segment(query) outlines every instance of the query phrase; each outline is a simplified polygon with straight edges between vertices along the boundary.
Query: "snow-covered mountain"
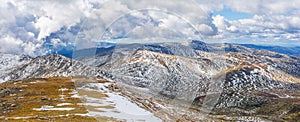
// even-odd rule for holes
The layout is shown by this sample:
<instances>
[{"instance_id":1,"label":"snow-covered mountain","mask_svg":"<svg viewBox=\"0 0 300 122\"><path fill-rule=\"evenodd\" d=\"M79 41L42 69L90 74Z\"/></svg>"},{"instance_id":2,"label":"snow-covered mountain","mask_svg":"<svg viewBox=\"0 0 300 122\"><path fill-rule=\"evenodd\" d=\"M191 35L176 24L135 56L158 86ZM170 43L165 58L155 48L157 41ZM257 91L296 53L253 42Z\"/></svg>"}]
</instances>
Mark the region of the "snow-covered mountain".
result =
<instances>
[{"instance_id":1,"label":"snow-covered mountain","mask_svg":"<svg viewBox=\"0 0 300 122\"><path fill-rule=\"evenodd\" d=\"M86 65L82 63L65 57L57 54L54 54L46 56L42 56L34 58L23 56L4 54L3 53L4 58L1 59L1 65L6 66L1 68L1 72L0 77L1 81L15 80L27 78L44 77L78 77L95 76L99 71L93 67Z\"/></svg>"},{"instance_id":2,"label":"snow-covered mountain","mask_svg":"<svg viewBox=\"0 0 300 122\"><path fill-rule=\"evenodd\" d=\"M224 65L222 61L218 62L213 62L208 59L195 59L181 56L171 55L145 50L139 50L133 54L122 59L118 61L106 68L108 72L114 75L114 80L131 84L142 87L146 87L151 89L164 95L168 96L172 98L176 97L179 98L185 98L187 93L188 94L195 96L198 91L205 91L206 87L212 76L221 71L225 69ZM204 82L198 82L202 80Z\"/></svg>"},{"instance_id":3,"label":"snow-covered mountain","mask_svg":"<svg viewBox=\"0 0 300 122\"><path fill-rule=\"evenodd\" d=\"M0 70L1 72L7 70L14 68L17 66L27 63L32 59L28 56L22 55L8 54L0 53L1 60L0 61Z\"/></svg>"},{"instance_id":4,"label":"snow-covered mountain","mask_svg":"<svg viewBox=\"0 0 300 122\"><path fill-rule=\"evenodd\" d=\"M228 107L233 106L245 107L250 104L261 104L271 99L263 95L273 94L278 97L285 96L279 92L295 90L299 89L300 78L299 73L300 69L299 58L273 52L263 50L259 50L232 44L207 44L197 41L193 41L186 43L167 43L140 45L133 45L115 48L113 52L108 55L98 55L94 58L98 62L102 62L100 68L113 75L113 80L120 82L124 82L133 85L147 88L162 95L172 98L176 98L191 101L200 96L205 96L209 94L222 94L218 106ZM220 90L210 91L210 88L217 88ZM262 96L256 94L263 94Z\"/></svg>"},{"instance_id":5,"label":"snow-covered mountain","mask_svg":"<svg viewBox=\"0 0 300 122\"><path fill-rule=\"evenodd\" d=\"M0 58L1 56L0 63L0 72L3 77L5 75L3 74L10 73L11 70L18 69L21 65L29 63L29 62L33 59L28 56L22 55L8 54L0 53ZM11 79L1 79L0 77L0 82L6 81Z\"/></svg>"},{"instance_id":6,"label":"snow-covered mountain","mask_svg":"<svg viewBox=\"0 0 300 122\"><path fill-rule=\"evenodd\" d=\"M240 96L232 97L225 97L221 99L226 99L226 102L221 102L222 106L238 106L246 105L248 101L243 101L242 99L251 99L252 101L263 102L262 98L258 98L254 95L250 96L244 95L253 91L262 92L267 92L271 90L278 89L285 91L299 89L300 87L293 85L300 82L298 74L284 72L287 71L299 72L299 64L295 63L295 60L289 58L285 59L280 59L241 53L213 54L208 55L207 52L202 52L207 54L206 57L193 58L171 55L145 50L140 50L130 56L125 57L116 62L112 65L109 65L110 71L106 71L114 75L115 81L123 82L150 89L162 95L172 98L176 98L188 100L190 101L200 95L205 95L209 88L209 84L213 82L223 83L223 86L221 92L226 93L222 96L227 96L230 91ZM286 67L285 71L279 69ZM287 67L286 62L290 62ZM243 95L239 93L245 93Z\"/></svg>"}]
</instances>

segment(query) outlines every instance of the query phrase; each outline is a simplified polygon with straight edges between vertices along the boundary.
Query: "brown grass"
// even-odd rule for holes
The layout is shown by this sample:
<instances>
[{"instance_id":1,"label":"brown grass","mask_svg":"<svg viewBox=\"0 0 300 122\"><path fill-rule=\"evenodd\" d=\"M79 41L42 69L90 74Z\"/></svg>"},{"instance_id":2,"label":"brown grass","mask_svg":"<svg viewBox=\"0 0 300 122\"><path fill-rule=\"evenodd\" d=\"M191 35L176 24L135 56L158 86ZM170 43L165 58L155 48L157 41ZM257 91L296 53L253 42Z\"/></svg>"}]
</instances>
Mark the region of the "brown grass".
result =
<instances>
[{"instance_id":1,"label":"brown grass","mask_svg":"<svg viewBox=\"0 0 300 122\"><path fill-rule=\"evenodd\" d=\"M8 119L11 121L22 121L20 120L29 121L70 121L74 122L79 121L77 122L84 121L94 121L98 120L103 121L113 120L114 119L104 117L100 117L96 119L92 117L74 115L77 114L86 114L87 110L85 106L76 104L83 102L78 98L72 98L70 92L75 89L74 82L69 78L48 78L46 79L28 79L21 81L17 81L0 84L0 88L16 88L21 89L16 92L14 96L10 95L3 97L5 98L0 98L0 103L5 103L16 104L16 106L10 108L9 107L10 111L5 111L8 113L4 113L4 111L0 111L0 116L2 116L2 119ZM73 104L66 107L75 108L74 110L66 111L38 111L32 109L34 108L40 108L45 105L52 106L56 108L63 107L67 106L55 106L60 103L71 103ZM64 99L60 99L62 92L58 90L62 88L66 88L69 90L63 91ZM90 96L93 97L99 98L102 97L107 97L107 95L97 93L96 96ZM31 118L25 119L21 119L14 120L15 117L27 117L31 115ZM59 115L71 115L64 117L59 117ZM85 91L79 91L79 93L85 93ZM47 98L45 99L41 98Z\"/></svg>"}]
</instances>

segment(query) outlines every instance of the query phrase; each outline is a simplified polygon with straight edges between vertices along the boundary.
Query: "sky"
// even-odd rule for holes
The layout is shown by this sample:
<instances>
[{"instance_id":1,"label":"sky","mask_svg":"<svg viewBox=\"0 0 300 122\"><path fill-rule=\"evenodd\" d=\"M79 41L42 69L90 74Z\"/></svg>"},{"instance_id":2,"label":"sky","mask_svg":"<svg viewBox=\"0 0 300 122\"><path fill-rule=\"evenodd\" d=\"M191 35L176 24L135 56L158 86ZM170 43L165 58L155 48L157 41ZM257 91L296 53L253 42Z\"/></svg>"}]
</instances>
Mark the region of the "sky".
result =
<instances>
[{"instance_id":1,"label":"sky","mask_svg":"<svg viewBox=\"0 0 300 122\"><path fill-rule=\"evenodd\" d=\"M6 53L23 54L32 56L36 56L65 51L85 48L96 46L99 41L128 42L180 41L182 40L199 39L209 43L245 43L265 45L300 46L300 0L270 0L266 1L258 0L222 0L218 1L204 0L140 0L57 0L0 0L0 53Z\"/></svg>"}]
</instances>

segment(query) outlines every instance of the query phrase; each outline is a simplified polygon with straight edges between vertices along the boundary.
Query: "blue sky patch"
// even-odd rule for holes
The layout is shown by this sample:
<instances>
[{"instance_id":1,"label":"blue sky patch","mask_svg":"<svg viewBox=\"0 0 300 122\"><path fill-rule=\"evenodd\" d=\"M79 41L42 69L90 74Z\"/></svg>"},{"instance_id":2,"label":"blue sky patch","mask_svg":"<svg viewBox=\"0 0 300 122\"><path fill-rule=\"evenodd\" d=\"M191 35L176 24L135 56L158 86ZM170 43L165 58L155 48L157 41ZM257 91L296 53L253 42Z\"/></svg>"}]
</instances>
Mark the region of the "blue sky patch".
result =
<instances>
[{"instance_id":1,"label":"blue sky patch","mask_svg":"<svg viewBox=\"0 0 300 122\"><path fill-rule=\"evenodd\" d=\"M226 7L220 11L214 11L213 14L214 16L219 15L224 16L227 20L231 20L246 19L251 18L252 16L251 14L243 13L235 11L231 10L233 9L227 8Z\"/></svg>"}]
</instances>

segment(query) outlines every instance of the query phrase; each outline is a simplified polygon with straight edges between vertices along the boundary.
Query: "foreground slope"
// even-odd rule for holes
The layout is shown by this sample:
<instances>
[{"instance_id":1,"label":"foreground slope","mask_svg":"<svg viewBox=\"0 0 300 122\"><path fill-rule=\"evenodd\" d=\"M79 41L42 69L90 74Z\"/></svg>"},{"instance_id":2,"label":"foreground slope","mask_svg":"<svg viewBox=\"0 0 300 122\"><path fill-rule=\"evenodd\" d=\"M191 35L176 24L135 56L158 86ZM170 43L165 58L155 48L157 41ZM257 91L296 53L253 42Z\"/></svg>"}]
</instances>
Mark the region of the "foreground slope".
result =
<instances>
[{"instance_id":1,"label":"foreground slope","mask_svg":"<svg viewBox=\"0 0 300 122\"><path fill-rule=\"evenodd\" d=\"M96 79L85 79L79 78L75 79L65 78L40 78L36 79L27 79L15 81L11 81L0 84L0 121L73 121L77 122L86 121L109 121L113 122L126 121L137 121L158 122L162 120L155 116L153 114L133 103L127 98L123 96L121 90L115 84L102 79L94 80Z\"/></svg>"}]
</instances>

